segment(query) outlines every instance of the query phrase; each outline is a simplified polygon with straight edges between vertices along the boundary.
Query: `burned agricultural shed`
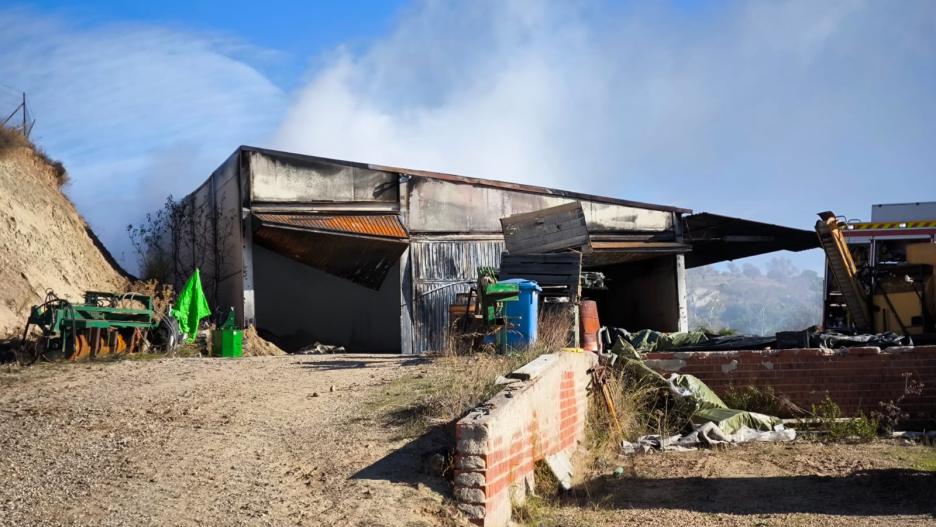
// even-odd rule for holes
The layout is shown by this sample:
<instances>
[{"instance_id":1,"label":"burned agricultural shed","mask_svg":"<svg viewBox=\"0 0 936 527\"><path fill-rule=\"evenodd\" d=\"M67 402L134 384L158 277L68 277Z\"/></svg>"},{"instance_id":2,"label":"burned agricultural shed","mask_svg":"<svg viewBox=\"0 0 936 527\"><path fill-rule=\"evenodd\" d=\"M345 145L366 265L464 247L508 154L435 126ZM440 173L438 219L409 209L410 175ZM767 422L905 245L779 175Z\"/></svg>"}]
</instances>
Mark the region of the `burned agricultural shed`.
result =
<instances>
[{"instance_id":1,"label":"burned agricultural shed","mask_svg":"<svg viewBox=\"0 0 936 527\"><path fill-rule=\"evenodd\" d=\"M694 215L687 209L454 175L330 159L242 146L177 208L186 226L175 238L173 256L176 276L184 276L197 265L213 308L223 310L233 307L240 325L253 324L286 350L294 350L317 341L345 346L349 351L419 353L442 349L449 320L448 306L476 280L479 267L498 267L505 249L501 218L577 202L582 209L591 239L591 250L582 259L583 268L603 271L608 286L596 299L604 325L672 331L688 329L684 271L697 243L703 254L693 265L734 258L782 249L799 250L816 246L814 233L713 215Z\"/></svg>"}]
</instances>

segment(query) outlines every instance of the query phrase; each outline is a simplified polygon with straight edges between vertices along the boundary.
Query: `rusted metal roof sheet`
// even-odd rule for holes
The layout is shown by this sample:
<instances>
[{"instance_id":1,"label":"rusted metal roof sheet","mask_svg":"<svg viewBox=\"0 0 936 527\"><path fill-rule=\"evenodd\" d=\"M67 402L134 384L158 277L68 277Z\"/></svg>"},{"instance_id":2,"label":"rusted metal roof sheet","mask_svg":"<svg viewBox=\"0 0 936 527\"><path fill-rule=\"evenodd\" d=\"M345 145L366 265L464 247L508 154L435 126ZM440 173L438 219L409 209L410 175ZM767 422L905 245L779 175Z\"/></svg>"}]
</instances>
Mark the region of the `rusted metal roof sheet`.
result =
<instances>
[{"instance_id":1,"label":"rusted metal roof sheet","mask_svg":"<svg viewBox=\"0 0 936 527\"><path fill-rule=\"evenodd\" d=\"M408 236L398 217L394 214L346 215L255 213L254 241L271 250L315 268L377 290L389 271L399 258L407 246Z\"/></svg>"},{"instance_id":2,"label":"rusted metal roof sheet","mask_svg":"<svg viewBox=\"0 0 936 527\"><path fill-rule=\"evenodd\" d=\"M272 226L282 226L315 231L399 239L406 239L408 235L397 215L389 214L347 215L294 214L255 213L254 217L264 224Z\"/></svg>"}]
</instances>

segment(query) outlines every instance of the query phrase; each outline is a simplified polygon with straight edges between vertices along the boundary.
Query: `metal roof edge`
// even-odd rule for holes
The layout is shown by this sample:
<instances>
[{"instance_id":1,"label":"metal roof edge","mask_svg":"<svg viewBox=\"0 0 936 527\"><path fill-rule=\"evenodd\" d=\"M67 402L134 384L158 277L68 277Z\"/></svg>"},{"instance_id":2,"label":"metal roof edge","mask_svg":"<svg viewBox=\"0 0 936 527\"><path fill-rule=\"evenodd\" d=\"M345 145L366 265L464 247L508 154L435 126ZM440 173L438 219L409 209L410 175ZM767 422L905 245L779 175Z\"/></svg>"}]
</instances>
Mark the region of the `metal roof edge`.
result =
<instances>
[{"instance_id":1,"label":"metal roof edge","mask_svg":"<svg viewBox=\"0 0 936 527\"><path fill-rule=\"evenodd\" d=\"M641 202L539 186L464 176L453 174L396 167L392 166L357 162L269 149L241 144L237 150L252 152L278 157L324 162L372 170L397 173L411 176L479 186L537 194L557 196L645 209L686 214L691 214L693 210L685 208Z\"/></svg>"}]
</instances>

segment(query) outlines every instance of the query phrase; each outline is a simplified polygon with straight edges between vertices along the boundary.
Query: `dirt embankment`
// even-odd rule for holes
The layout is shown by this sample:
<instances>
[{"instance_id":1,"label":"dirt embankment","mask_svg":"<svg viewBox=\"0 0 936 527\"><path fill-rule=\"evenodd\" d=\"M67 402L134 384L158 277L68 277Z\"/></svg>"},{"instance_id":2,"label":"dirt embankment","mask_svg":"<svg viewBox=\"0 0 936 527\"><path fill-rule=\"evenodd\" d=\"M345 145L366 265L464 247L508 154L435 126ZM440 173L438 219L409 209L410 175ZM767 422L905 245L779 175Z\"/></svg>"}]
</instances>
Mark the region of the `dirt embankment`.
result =
<instances>
[{"instance_id":1,"label":"dirt embankment","mask_svg":"<svg viewBox=\"0 0 936 527\"><path fill-rule=\"evenodd\" d=\"M86 290L119 291L126 287L126 280L96 241L89 227L74 206L60 190L56 167L27 144L20 145L0 144L0 339L12 336L22 328L31 305L43 302L47 289L52 289L58 296L79 301Z\"/></svg>"}]
</instances>

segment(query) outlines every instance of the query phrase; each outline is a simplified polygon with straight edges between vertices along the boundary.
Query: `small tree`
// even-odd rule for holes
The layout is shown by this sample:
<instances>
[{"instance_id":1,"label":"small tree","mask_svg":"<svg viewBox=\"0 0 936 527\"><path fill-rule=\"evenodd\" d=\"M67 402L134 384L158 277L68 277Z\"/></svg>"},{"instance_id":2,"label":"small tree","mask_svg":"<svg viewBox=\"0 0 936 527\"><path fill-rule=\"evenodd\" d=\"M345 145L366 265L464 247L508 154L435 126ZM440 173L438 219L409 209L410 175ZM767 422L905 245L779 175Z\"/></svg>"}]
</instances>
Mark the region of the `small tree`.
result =
<instances>
[{"instance_id":1,"label":"small tree","mask_svg":"<svg viewBox=\"0 0 936 527\"><path fill-rule=\"evenodd\" d=\"M166 198L164 206L154 213L147 213L143 222L137 225L129 224L127 229L132 245L137 253L140 277L145 280L155 279L163 283L175 283L176 279L179 274L178 263L178 258L180 239L184 217L182 208L171 195Z\"/></svg>"}]
</instances>

